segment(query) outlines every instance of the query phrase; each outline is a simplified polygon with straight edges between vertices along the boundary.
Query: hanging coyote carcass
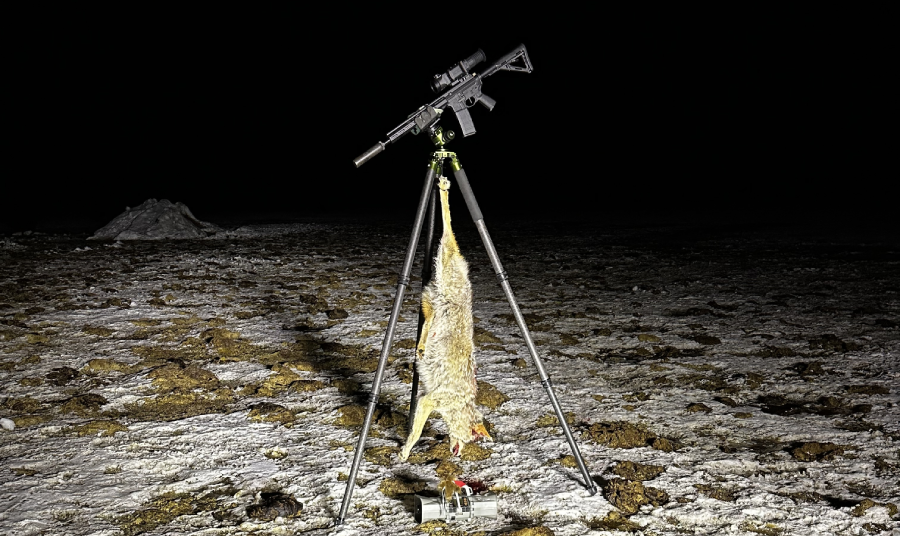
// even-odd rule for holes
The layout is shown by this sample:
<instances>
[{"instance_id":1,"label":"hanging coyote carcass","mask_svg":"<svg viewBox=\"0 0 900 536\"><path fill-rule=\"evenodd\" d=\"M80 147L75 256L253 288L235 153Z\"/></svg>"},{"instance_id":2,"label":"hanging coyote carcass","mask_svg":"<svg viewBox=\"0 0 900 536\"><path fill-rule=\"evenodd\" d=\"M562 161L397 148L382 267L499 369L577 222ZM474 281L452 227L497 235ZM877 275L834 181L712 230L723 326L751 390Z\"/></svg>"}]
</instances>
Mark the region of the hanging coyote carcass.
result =
<instances>
[{"instance_id":1,"label":"hanging coyote carcass","mask_svg":"<svg viewBox=\"0 0 900 536\"><path fill-rule=\"evenodd\" d=\"M452 230L448 199L449 179L440 176L439 185L443 224L443 232L436 256L432 279L422 292L422 309L425 320L417 347L417 368L426 393L419 398L409 436L400 454L400 459L406 461L432 411L438 411L449 428L451 453L458 456L466 443L483 438L492 440L482 421L483 417L475 403L477 387L473 351L472 287L468 277L468 264L461 254Z\"/></svg>"}]
</instances>

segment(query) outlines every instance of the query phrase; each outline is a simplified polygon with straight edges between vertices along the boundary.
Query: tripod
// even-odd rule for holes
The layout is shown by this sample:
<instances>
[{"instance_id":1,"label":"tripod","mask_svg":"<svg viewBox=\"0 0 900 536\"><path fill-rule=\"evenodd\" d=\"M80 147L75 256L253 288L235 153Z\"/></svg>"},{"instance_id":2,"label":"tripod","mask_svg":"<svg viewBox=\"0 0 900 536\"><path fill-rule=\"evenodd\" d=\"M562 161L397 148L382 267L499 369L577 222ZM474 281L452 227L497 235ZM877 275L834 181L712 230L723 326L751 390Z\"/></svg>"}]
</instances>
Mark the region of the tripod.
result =
<instances>
[{"instance_id":1,"label":"tripod","mask_svg":"<svg viewBox=\"0 0 900 536\"><path fill-rule=\"evenodd\" d=\"M495 273L507 298L539 376L591 495L596 494L597 489L590 475L567 423L555 394L549 377L537 352L536 348L508 281L508 277L486 228L483 217L466 175L459 162L456 153L445 151L443 146L453 138L452 130L444 136L441 128L432 123L427 130L438 149L432 153L418 207L412 233L399 279L397 290L374 379L363 426L361 430L338 519L336 525L342 525L347 513L368 433L378 400L384 371L390 351L397 321L399 316L422 229L428 213L428 226L425 244L425 257L422 280L423 288L430 279L435 224L437 177L441 177L445 161L449 160L455 178L484 245ZM410 431L416 408L419 371L415 370L413 377L409 419ZM423 315L420 308L416 341L420 340L423 323Z\"/></svg>"}]
</instances>

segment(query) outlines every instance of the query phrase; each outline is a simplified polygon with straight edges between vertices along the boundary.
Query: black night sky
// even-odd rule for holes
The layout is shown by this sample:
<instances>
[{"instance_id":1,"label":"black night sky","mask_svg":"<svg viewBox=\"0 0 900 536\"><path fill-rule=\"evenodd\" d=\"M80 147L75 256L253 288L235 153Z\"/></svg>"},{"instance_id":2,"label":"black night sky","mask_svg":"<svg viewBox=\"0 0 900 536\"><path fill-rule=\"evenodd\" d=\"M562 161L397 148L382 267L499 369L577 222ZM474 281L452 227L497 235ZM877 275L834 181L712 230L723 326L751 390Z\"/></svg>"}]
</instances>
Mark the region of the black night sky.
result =
<instances>
[{"instance_id":1,"label":"black night sky","mask_svg":"<svg viewBox=\"0 0 900 536\"><path fill-rule=\"evenodd\" d=\"M888 39L868 22L880 18L837 13L663 13L527 15L528 26L496 14L478 12L383 26L377 22L384 12L359 13L348 7L324 16L298 10L259 12L136 12L33 15L21 23L28 28L10 51L5 85L11 86L0 233L33 229L90 232L150 197L187 203L197 217L217 223L237 221L291 221L334 216L412 218L432 146L423 136L408 136L357 170L351 161L434 96L429 87L430 78L481 48L491 62L523 42L535 69L531 74L499 72L484 82L484 91L499 103L492 112L477 106L471 112L478 134L453 142L488 221L501 217L667 221L804 222L884 228L893 211L886 189L897 167L885 168L888 65L880 61ZM443 129L460 130L450 113L442 121Z\"/></svg>"}]
</instances>

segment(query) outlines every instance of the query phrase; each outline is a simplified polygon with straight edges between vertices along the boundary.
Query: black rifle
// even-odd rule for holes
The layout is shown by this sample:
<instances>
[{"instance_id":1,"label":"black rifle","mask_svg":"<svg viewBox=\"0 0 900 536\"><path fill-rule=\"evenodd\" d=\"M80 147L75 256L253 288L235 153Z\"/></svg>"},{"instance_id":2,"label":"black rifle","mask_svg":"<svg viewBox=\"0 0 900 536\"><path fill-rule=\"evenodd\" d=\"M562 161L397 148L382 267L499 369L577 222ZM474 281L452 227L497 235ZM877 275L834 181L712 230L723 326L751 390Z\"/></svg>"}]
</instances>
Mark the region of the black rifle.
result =
<instances>
[{"instance_id":1,"label":"black rifle","mask_svg":"<svg viewBox=\"0 0 900 536\"><path fill-rule=\"evenodd\" d=\"M482 80L500 70L519 71L529 73L533 71L525 46L521 45L478 74L470 72L471 68L485 59L484 53L479 49L476 53L452 67L445 73L435 76L432 82L432 91L440 92L449 86L449 89L429 104L422 106L402 123L387 134L388 140L377 144L354 160L357 168L370 159L384 150L388 144L393 143L410 131L415 135L433 125L439 118L444 108L449 107L455 112L464 136L469 136L476 133L468 108L479 102L489 110L493 109L497 101L481 92ZM514 65L520 58L523 65Z\"/></svg>"}]
</instances>

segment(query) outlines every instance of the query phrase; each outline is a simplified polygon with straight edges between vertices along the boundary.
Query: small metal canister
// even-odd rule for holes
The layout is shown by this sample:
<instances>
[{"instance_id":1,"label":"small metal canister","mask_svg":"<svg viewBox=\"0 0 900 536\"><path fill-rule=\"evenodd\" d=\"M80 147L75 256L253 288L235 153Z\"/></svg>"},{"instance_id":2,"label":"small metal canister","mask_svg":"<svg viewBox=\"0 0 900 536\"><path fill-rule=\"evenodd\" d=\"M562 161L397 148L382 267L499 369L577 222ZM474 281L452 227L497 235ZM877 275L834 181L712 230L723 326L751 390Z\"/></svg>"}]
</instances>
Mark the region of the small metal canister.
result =
<instances>
[{"instance_id":1,"label":"small metal canister","mask_svg":"<svg viewBox=\"0 0 900 536\"><path fill-rule=\"evenodd\" d=\"M454 493L449 501L442 493L440 497L429 497L415 496L415 518L418 523L439 519L449 522L456 520L467 520L477 517L496 518L498 514L498 502L497 495L491 491L476 496L468 485L463 485L460 492Z\"/></svg>"}]
</instances>

